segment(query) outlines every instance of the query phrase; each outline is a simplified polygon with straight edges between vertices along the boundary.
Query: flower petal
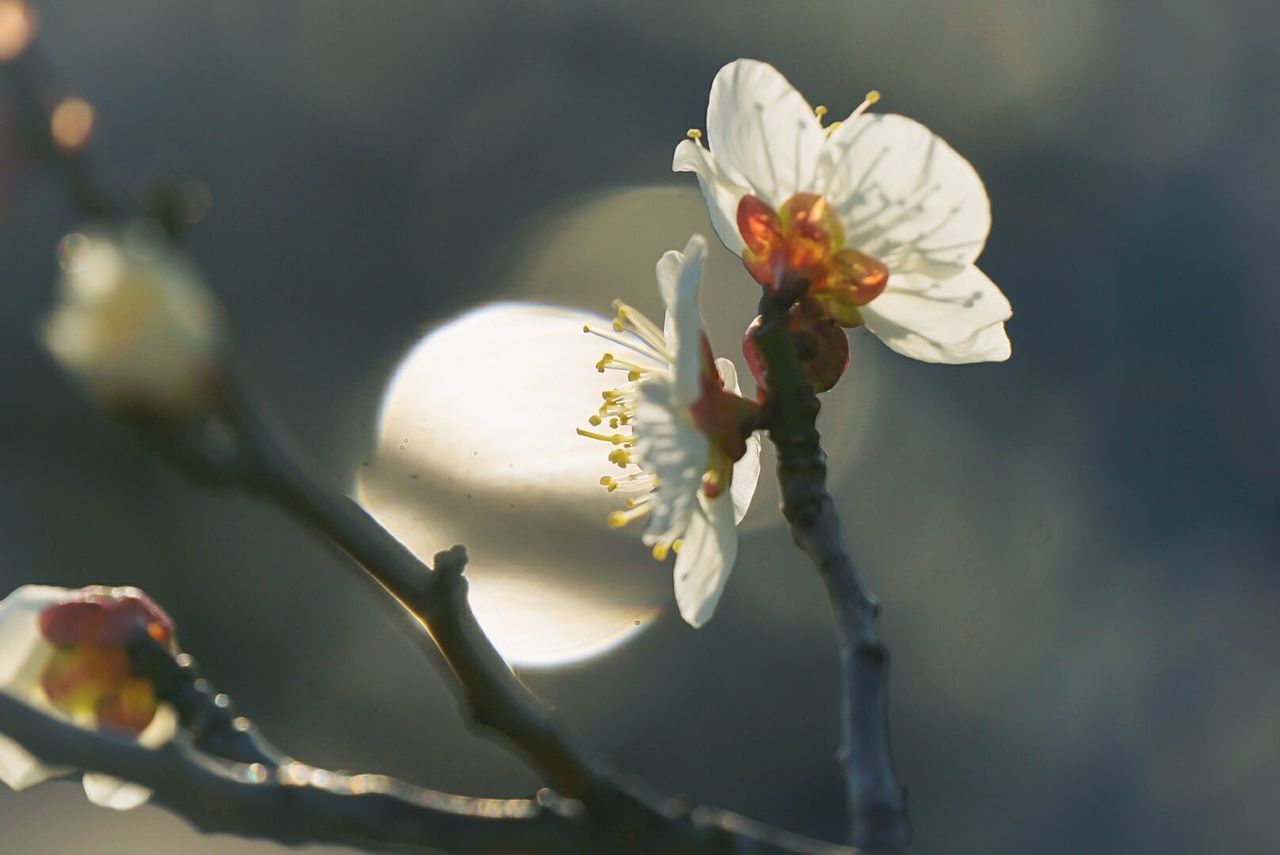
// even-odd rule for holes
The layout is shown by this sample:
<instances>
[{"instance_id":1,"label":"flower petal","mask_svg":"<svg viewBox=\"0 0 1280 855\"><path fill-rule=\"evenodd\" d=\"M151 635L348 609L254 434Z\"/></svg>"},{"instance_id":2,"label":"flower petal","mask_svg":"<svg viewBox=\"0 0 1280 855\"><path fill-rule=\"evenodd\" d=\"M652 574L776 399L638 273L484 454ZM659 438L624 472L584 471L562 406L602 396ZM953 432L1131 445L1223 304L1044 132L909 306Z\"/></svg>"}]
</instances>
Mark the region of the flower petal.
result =
<instances>
[{"instance_id":1,"label":"flower petal","mask_svg":"<svg viewBox=\"0 0 1280 855\"><path fill-rule=\"evenodd\" d=\"M43 699L43 694L39 687L40 674L52 650L39 631L39 615L47 608L69 599L74 592L62 588L38 585L25 585L15 590L0 602L0 690L29 703L34 699Z\"/></svg>"},{"instance_id":2,"label":"flower petal","mask_svg":"<svg viewBox=\"0 0 1280 855\"><path fill-rule=\"evenodd\" d=\"M1009 357L1011 349L1003 324L1012 314L1008 301L998 287L976 267L970 267L959 275L940 281L914 274L892 277L884 294L860 310L867 328L896 352L922 361L954 364L989 361L1003 361Z\"/></svg>"},{"instance_id":3,"label":"flower petal","mask_svg":"<svg viewBox=\"0 0 1280 855\"><path fill-rule=\"evenodd\" d=\"M134 809L144 804L150 799L152 792L149 788L99 773L85 772L82 783L85 793L90 802L100 807L122 811Z\"/></svg>"},{"instance_id":4,"label":"flower petal","mask_svg":"<svg viewBox=\"0 0 1280 855\"><path fill-rule=\"evenodd\" d=\"M746 453L733 465L733 474L730 489L730 496L734 511L734 524L740 523L747 513L757 485L761 470L760 456L761 452L761 442L757 434L753 433L746 440ZM741 394L736 368L731 360L719 356L716 360L717 369L726 389L735 394Z\"/></svg>"},{"instance_id":5,"label":"flower petal","mask_svg":"<svg viewBox=\"0 0 1280 855\"><path fill-rule=\"evenodd\" d=\"M940 277L952 275L977 259L984 246L991 222L989 202L983 183L974 168L948 144L916 120L893 114L865 114L852 117L831 133L822 150L815 188L832 202L846 229L846 244L885 262L893 272L917 272Z\"/></svg>"},{"instance_id":6,"label":"flower petal","mask_svg":"<svg viewBox=\"0 0 1280 855\"><path fill-rule=\"evenodd\" d=\"M740 59L723 66L712 83L708 105L707 126L711 150L728 173L741 175L758 196L776 209L794 193L811 189L819 154L823 148L824 134L811 106L783 75L770 65L756 60Z\"/></svg>"},{"instance_id":7,"label":"flower petal","mask_svg":"<svg viewBox=\"0 0 1280 855\"><path fill-rule=\"evenodd\" d=\"M692 515L683 536L683 542L674 567L674 587L676 599L682 618L694 628L702 626L713 614L733 566L738 547L732 502L724 495L711 500L699 493L699 506Z\"/></svg>"},{"instance_id":8,"label":"flower petal","mask_svg":"<svg viewBox=\"0 0 1280 855\"><path fill-rule=\"evenodd\" d=\"M646 544L668 542L681 536L694 511L709 453L709 443L705 435L679 417L673 408L671 384L660 378L654 378L641 385L634 424L635 447L643 468L658 478L658 488L651 502L650 518L643 539Z\"/></svg>"},{"instance_id":9,"label":"flower petal","mask_svg":"<svg viewBox=\"0 0 1280 855\"><path fill-rule=\"evenodd\" d=\"M676 406L689 406L699 397L702 323L698 299L702 267L708 247L705 238L696 234L689 238L683 253L670 251L659 260L656 271L660 291L667 308L664 332L668 351L674 358L672 369L675 380L672 390Z\"/></svg>"},{"instance_id":10,"label":"flower petal","mask_svg":"<svg viewBox=\"0 0 1280 855\"><path fill-rule=\"evenodd\" d=\"M672 167L674 172L693 172L697 176L700 188L707 205L711 222L719 238L729 250L741 256L745 245L736 225L737 207L744 196L752 194L751 188L741 179L732 175L718 164L711 152L695 141L686 139L676 147Z\"/></svg>"},{"instance_id":11,"label":"flower petal","mask_svg":"<svg viewBox=\"0 0 1280 855\"><path fill-rule=\"evenodd\" d=\"M41 674L53 648L45 642L39 631L39 615L45 609L67 599L73 592L67 589L37 585L26 585L17 589L0 602L0 690L22 701L47 711L49 706L40 687ZM47 766L12 740L0 734L0 781L18 791L52 778L67 773L71 769Z\"/></svg>"},{"instance_id":12,"label":"flower petal","mask_svg":"<svg viewBox=\"0 0 1280 855\"><path fill-rule=\"evenodd\" d=\"M762 444L758 434L754 433L746 439L747 452L734 464L732 482L730 488L730 496L734 511L734 524L740 523L748 512L761 472L761 463L760 458Z\"/></svg>"},{"instance_id":13,"label":"flower petal","mask_svg":"<svg viewBox=\"0 0 1280 855\"><path fill-rule=\"evenodd\" d=\"M21 745L0 733L0 781L16 791L25 789L50 779L73 771L68 768L48 766L25 750Z\"/></svg>"}]
</instances>

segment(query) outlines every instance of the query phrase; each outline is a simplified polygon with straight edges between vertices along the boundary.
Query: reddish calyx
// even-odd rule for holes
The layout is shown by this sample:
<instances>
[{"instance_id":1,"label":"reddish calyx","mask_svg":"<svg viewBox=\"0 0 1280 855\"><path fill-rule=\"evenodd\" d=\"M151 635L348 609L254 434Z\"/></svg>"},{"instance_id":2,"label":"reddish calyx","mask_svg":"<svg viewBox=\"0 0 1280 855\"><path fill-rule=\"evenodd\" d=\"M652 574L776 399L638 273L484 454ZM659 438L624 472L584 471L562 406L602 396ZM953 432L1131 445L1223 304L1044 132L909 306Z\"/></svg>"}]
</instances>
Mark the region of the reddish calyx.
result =
<instances>
[{"instance_id":1,"label":"reddish calyx","mask_svg":"<svg viewBox=\"0 0 1280 855\"><path fill-rule=\"evenodd\" d=\"M852 327L862 323L857 308L869 303L883 292L888 280L888 269L882 262L857 250L844 247L844 230L836 214L823 196L812 193L797 193L775 211L756 196L744 196L738 206L737 223L745 244L743 259L750 274L775 297L790 293L794 300L804 296L812 300L816 310L841 326Z\"/></svg>"},{"instance_id":2,"label":"reddish calyx","mask_svg":"<svg viewBox=\"0 0 1280 855\"><path fill-rule=\"evenodd\" d=\"M759 425L760 409L758 404L726 389L717 369L707 337L703 334L699 396L689 408L699 430L708 437L712 448L707 470L703 479L703 492L709 499L721 495L731 482L733 464L747 452L746 440Z\"/></svg>"},{"instance_id":3,"label":"reddish calyx","mask_svg":"<svg viewBox=\"0 0 1280 855\"><path fill-rule=\"evenodd\" d=\"M76 718L89 717L100 726L133 734L141 733L153 720L158 704L151 681L132 673L127 646L142 632L167 647L174 648L174 625L169 616L144 594L137 590L93 588L79 592L74 598L45 609L39 617L39 627L44 639L56 649L40 680L51 704Z\"/></svg>"},{"instance_id":4,"label":"reddish calyx","mask_svg":"<svg viewBox=\"0 0 1280 855\"><path fill-rule=\"evenodd\" d=\"M803 298L789 308L787 316L788 327L796 353L807 380L816 392L824 392L832 388L849 367L850 352L847 334L811 298ZM743 355L759 389L767 391L769 386L763 356L756 341L756 335L763 322L763 317L758 316L749 326L743 338Z\"/></svg>"}]
</instances>

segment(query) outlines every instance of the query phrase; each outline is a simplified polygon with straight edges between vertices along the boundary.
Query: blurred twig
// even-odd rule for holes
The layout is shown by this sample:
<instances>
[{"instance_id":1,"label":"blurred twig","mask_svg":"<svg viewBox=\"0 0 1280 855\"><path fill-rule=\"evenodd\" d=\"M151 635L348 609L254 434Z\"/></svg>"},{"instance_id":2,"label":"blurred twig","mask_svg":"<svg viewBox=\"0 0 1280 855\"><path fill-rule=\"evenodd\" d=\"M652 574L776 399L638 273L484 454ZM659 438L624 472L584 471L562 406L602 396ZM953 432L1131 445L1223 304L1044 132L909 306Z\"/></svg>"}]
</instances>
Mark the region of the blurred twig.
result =
<instances>
[{"instance_id":1,"label":"blurred twig","mask_svg":"<svg viewBox=\"0 0 1280 855\"><path fill-rule=\"evenodd\" d=\"M888 652L878 638L875 626L878 605L859 580L831 497L826 488L826 459L815 422L821 405L803 373L787 323L788 295L804 291L779 288L780 298L765 297L761 305L762 322L753 334L766 368L770 437L778 450L778 476L782 494L782 507L796 545L810 556L825 585L836 621L840 655L842 761L854 845L876 853L906 853L911 837L905 790L898 782L892 761L887 712Z\"/></svg>"},{"instance_id":2,"label":"blurred twig","mask_svg":"<svg viewBox=\"0 0 1280 855\"><path fill-rule=\"evenodd\" d=\"M156 751L104 733L83 730L47 715L5 695L0 695L0 729L46 763L98 772L143 785L153 791L152 802L184 817L203 832L269 839L290 846L314 843L340 843L372 851L398 852L440 850L463 853L561 853L566 847L591 846L586 825L571 812L528 800L472 799L419 789L379 776L348 776L295 764L264 772L208 755L183 736Z\"/></svg>"}]
</instances>

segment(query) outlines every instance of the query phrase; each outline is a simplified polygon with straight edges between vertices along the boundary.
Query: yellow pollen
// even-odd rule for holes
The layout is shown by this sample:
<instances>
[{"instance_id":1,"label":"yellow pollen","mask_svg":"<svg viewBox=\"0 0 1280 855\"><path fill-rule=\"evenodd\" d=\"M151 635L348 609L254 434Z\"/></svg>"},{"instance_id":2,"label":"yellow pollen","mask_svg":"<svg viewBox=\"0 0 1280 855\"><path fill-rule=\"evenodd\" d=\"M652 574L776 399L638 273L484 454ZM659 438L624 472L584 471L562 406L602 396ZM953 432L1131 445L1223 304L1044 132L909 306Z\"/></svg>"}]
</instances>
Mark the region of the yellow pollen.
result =
<instances>
[{"instance_id":1,"label":"yellow pollen","mask_svg":"<svg viewBox=\"0 0 1280 855\"><path fill-rule=\"evenodd\" d=\"M588 418L589 423L593 426L599 426L602 422L602 418L598 415L593 415Z\"/></svg>"},{"instance_id":2,"label":"yellow pollen","mask_svg":"<svg viewBox=\"0 0 1280 855\"><path fill-rule=\"evenodd\" d=\"M824 105L818 105L814 110L815 116L821 121L824 116L829 112L827 107Z\"/></svg>"},{"instance_id":3,"label":"yellow pollen","mask_svg":"<svg viewBox=\"0 0 1280 855\"><path fill-rule=\"evenodd\" d=\"M696 128L690 128L686 134L687 138L697 141L702 137L702 131Z\"/></svg>"},{"instance_id":4,"label":"yellow pollen","mask_svg":"<svg viewBox=\"0 0 1280 855\"><path fill-rule=\"evenodd\" d=\"M684 543L682 539L678 538L672 542L672 550L677 553L679 553L683 547Z\"/></svg>"},{"instance_id":5,"label":"yellow pollen","mask_svg":"<svg viewBox=\"0 0 1280 855\"><path fill-rule=\"evenodd\" d=\"M613 329L617 332L621 332L625 330L625 326L621 318L615 318L612 323Z\"/></svg>"},{"instance_id":6,"label":"yellow pollen","mask_svg":"<svg viewBox=\"0 0 1280 855\"><path fill-rule=\"evenodd\" d=\"M836 121L823 129L828 137L844 123L840 121Z\"/></svg>"},{"instance_id":7,"label":"yellow pollen","mask_svg":"<svg viewBox=\"0 0 1280 855\"><path fill-rule=\"evenodd\" d=\"M641 376L641 371L633 369L628 372L628 380L633 382L639 380Z\"/></svg>"},{"instance_id":8,"label":"yellow pollen","mask_svg":"<svg viewBox=\"0 0 1280 855\"><path fill-rule=\"evenodd\" d=\"M614 450L608 455L608 460L623 468L630 462L630 452L625 448L619 448Z\"/></svg>"},{"instance_id":9,"label":"yellow pollen","mask_svg":"<svg viewBox=\"0 0 1280 855\"><path fill-rule=\"evenodd\" d=\"M618 489L619 485L615 479L608 475L600 477L600 484L609 492L613 492Z\"/></svg>"},{"instance_id":10,"label":"yellow pollen","mask_svg":"<svg viewBox=\"0 0 1280 855\"><path fill-rule=\"evenodd\" d=\"M613 528L622 527L632 520L643 517L649 514L650 508L645 504L639 503L625 511L615 511L610 514L608 518L608 525Z\"/></svg>"},{"instance_id":11,"label":"yellow pollen","mask_svg":"<svg viewBox=\"0 0 1280 855\"><path fill-rule=\"evenodd\" d=\"M865 100L868 106L873 105L881 99L881 93L877 90L871 90L865 95Z\"/></svg>"},{"instance_id":12,"label":"yellow pollen","mask_svg":"<svg viewBox=\"0 0 1280 855\"><path fill-rule=\"evenodd\" d=\"M658 543L653 546L652 551L653 558L656 560L661 561L666 559L669 553L669 548L666 544Z\"/></svg>"},{"instance_id":13,"label":"yellow pollen","mask_svg":"<svg viewBox=\"0 0 1280 855\"><path fill-rule=\"evenodd\" d=\"M590 326L585 324L584 324L581 330L585 333L590 333L591 331Z\"/></svg>"},{"instance_id":14,"label":"yellow pollen","mask_svg":"<svg viewBox=\"0 0 1280 855\"><path fill-rule=\"evenodd\" d=\"M620 422L618 418L615 417L610 419L610 427L615 428L619 428Z\"/></svg>"}]
</instances>

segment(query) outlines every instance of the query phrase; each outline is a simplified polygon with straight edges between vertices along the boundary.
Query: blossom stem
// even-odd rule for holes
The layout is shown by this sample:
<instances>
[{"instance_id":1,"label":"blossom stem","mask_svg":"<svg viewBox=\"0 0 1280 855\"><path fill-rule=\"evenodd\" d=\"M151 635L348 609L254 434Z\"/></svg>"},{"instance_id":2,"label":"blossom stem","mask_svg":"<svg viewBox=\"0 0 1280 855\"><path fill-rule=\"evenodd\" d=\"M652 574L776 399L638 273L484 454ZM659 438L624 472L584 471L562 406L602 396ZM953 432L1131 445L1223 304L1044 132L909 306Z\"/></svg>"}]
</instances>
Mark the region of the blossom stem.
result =
<instances>
[{"instance_id":1,"label":"blossom stem","mask_svg":"<svg viewBox=\"0 0 1280 855\"><path fill-rule=\"evenodd\" d=\"M766 296L761 303L761 323L752 334L762 359L768 396L765 419L778 454L778 472L783 512L790 525L793 542L810 557L824 583L834 613L839 642L841 689L841 745L839 756L843 768L853 844L871 853L905 853L911 838L904 788L899 784L892 761L887 710L888 653L874 627L879 606L858 578L830 492L826 489L826 459L816 425L820 402L806 379L788 328L788 298Z\"/></svg>"}]
</instances>

